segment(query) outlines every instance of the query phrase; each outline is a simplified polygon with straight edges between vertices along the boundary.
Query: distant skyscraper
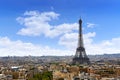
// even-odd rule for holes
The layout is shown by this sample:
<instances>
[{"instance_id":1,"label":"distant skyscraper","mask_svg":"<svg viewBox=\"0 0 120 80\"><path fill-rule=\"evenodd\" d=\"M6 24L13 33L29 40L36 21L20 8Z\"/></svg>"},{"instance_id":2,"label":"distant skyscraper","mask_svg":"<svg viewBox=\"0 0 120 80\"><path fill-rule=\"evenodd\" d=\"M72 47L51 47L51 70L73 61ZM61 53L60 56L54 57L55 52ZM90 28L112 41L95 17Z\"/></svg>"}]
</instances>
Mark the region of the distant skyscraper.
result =
<instances>
[{"instance_id":1,"label":"distant skyscraper","mask_svg":"<svg viewBox=\"0 0 120 80\"><path fill-rule=\"evenodd\" d=\"M79 35L78 39L79 37L78 42L78 46L76 50L76 53L73 59L73 64L90 64L89 58L87 57L86 52L84 47L83 40L82 27L82 20L80 18L79 23Z\"/></svg>"}]
</instances>

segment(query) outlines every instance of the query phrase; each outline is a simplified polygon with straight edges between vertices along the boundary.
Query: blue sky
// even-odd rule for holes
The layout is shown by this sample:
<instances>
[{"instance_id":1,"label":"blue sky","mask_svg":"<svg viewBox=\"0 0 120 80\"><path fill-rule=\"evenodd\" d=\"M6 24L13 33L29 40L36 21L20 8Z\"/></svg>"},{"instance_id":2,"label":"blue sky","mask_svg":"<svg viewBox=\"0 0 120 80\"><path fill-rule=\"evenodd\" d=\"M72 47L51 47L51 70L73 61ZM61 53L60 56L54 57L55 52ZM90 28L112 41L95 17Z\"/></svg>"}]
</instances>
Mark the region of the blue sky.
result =
<instances>
[{"instance_id":1,"label":"blue sky","mask_svg":"<svg viewBox=\"0 0 120 80\"><path fill-rule=\"evenodd\" d=\"M77 36L78 28L78 21L81 17L83 21L83 26L84 42L87 54L100 54L109 53L107 54L114 53L120 53L120 34L119 30L120 12L120 1L118 0L65 0L14 0L1 0L0 3L0 52L1 56L9 56L7 55L16 56L21 56L32 55L36 56L47 55L74 55L77 44L78 34Z\"/></svg>"}]
</instances>

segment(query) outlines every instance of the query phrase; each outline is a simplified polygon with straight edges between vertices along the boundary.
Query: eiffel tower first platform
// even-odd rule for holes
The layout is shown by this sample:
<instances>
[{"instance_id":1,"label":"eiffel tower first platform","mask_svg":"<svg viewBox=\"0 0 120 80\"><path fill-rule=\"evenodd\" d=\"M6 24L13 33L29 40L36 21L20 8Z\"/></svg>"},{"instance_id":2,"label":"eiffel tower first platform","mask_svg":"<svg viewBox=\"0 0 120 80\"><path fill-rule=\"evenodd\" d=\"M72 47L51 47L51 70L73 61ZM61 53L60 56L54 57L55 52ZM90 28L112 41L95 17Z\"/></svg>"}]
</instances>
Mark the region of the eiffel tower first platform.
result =
<instances>
[{"instance_id":1,"label":"eiffel tower first platform","mask_svg":"<svg viewBox=\"0 0 120 80\"><path fill-rule=\"evenodd\" d=\"M78 46L76 50L76 53L73 59L73 62L71 63L76 64L90 64L90 61L86 54L85 48L84 47L83 40L82 27L82 20L80 18L79 23L79 33L78 42Z\"/></svg>"}]
</instances>

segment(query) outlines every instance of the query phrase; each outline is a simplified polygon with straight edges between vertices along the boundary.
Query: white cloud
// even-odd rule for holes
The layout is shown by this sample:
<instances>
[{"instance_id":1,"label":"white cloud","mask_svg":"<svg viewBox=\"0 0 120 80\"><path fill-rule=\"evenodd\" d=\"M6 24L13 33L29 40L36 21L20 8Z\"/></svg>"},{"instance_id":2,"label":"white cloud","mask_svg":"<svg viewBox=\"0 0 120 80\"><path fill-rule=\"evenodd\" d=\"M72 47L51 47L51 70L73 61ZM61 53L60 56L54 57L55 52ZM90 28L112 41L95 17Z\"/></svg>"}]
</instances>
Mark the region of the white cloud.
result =
<instances>
[{"instance_id":1,"label":"white cloud","mask_svg":"<svg viewBox=\"0 0 120 80\"><path fill-rule=\"evenodd\" d=\"M50 21L55 20L53 19L58 19L58 16L61 15L54 12L45 12L41 13L37 11L28 11L24 13L24 16L20 17L17 18L17 20L20 24L25 26L25 27L21 29L18 33L18 34L28 36L40 36L42 34L47 37L54 38L59 36L60 40L59 38L58 44L63 46L67 48L66 50L59 50L51 49L50 46L46 48L47 47L43 47L37 46L31 43L28 45L33 45L30 47L31 46L26 45L26 43L21 42L22 46L23 47L18 48L16 53L22 53L19 51L24 51L24 50L24 48L27 54L40 55L45 55L43 54L50 55L70 55L75 54L75 50L77 46L78 40L78 33L74 33L76 32L73 30L78 30L78 24L76 23L68 24L70 23L65 23L53 26L54 25L50 25ZM120 53L120 38L114 38L110 40L104 40L98 43L96 43L94 42L94 38L96 35L96 33L94 32L89 32L83 35L84 39L84 45L86 49L87 54L95 54L112 53ZM92 28L96 26L96 24L91 23L87 23L87 27L90 28ZM8 39L4 45L4 47L6 43L7 45L8 46L11 42L13 43L18 42L20 41L12 41ZM25 46L28 46L27 48L27 50ZM12 48L11 46L8 47ZM15 46L12 47L15 48ZM5 47L4 49L6 49ZM14 48L13 50L15 50ZM37 54L34 54L35 53Z\"/></svg>"},{"instance_id":2,"label":"white cloud","mask_svg":"<svg viewBox=\"0 0 120 80\"><path fill-rule=\"evenodd\" d=\"M61 37L59 41L59 45L62 45L68 48L69 49L75 50L76 46L77 48L78 35L77 33L67 33Z\"/></svg>"},{"instance_id":3,"label":"white cloud","mask_svg":"<svg viewBox=\"0 0 120 80\"><path fill-rule=\"evenodd\" d=\"M99 43L95 43L94 40L95 35L96 37L96 33L94 32L90 32L88 33L83 35L84 37L84 45L86 49L87 54L93 54L91 55L95 54L99 54L110 53L120 53L120 38L114 38L110 40L104 40ZM65 46L70 50L75 50L77 47L78 39L77 35L78 37L77 33L68 33L66 34L60 38L59 43L61 45Z\"/></svg>"},{"instance_id":4,"label":"white cloud","mask_svg":"<svg viewBox=\"0 0 120 80\"><path fill-rule=\"evenodd\" d=\"M97 25L92 23L91 23L87 23L87 27L89 28L93 28Z\"/></svg>"},{"instance_id":5,"label":"white cloud","mask_svg":"<svg viewBox=\"0 0 120 80\"><path fill-rule=\"evenodd\" d=\"M77 46L78 42L78 33L68 33L66 34L60 38L59 43L61 45L65 46L70 49L74 50ZM91 38L95 37L96 33L95 32L91 33L91 32L83 35L84 39L85 46L86 45L88 45L92 43L93 41L93 39Z\"/></svg>"},{"instance_id":6,"label":"white cloud","mask_svg":"<svg viewBox=\"0 0 120 80\"><path fill-rule=\"evenodd\" d=\"M51 27L48 23L48 21L52 21L50 20L55 19L60 15L53 12L46 12L40 13L36 11L29 11L28 13L28 11L24 13L24 17L18 17L17 20L19 23L25 26L25 28L23 28L16 34L31 36L37 36L42 34L46 34L48 31L49 33L49 31Z\"/></svg>"},{"instance_id":7,"label":"white cloud","mask_svg":"<svg viewBox=\"0 0 120 80\"><path fill-rule=\"evenodd\" d=\"M72 32L73 30L77 30L78 26L77 28L78 24L77 23L69 24L66 23L54 26L50 25L49 22L55 19L58 19L59 14L58 14L54 12L43 12L41 13L37 11L28 11L26 12L25 12L23 17L18 17L17 20L20 24L25 26L25 28L22 28L17 34L29 36L41 36L39 35L43 34L48 37L55 37L68 32Z\"/></svg>"},{"instance_id":8,"label":"white cloud","mask_svg":"<svg viewBox=\"0 0 120 80\"><path fill-rule=\"evenodd\" d=\"M53 37L60 36L58 35L69 33L74 31L72 30L77 30L78 26L77 28L78 24L77 23L69 24L67 24L65 23L60 25L54 26L54 29L48 30L50 31L45 34L45 35L49 37Z\"/></svg>"},{"instance_id":9,"label":"white cloud","mask_svg":"<svg viewBox=\"0 0 120 80\"><path fill-rule=\"evenodd\" d=\"M8 37L0 37L0 51L1 55L0 56L9 56L7 55L12 56L26 56L31 55L35 56L50 55L62 55L60 56L65 55L72 54L73 52L65 50L54 49L50 48L47 46L33 45L35 44L30 43L26 43L19 40L15 41L10 40Z\"/></svg>"},{"instance_id":10,"label":"white cloud","mask_svg":"<svg viewBox=\"0 0 120 80\"><path fill-rule=\"evenodd\" d=\"M54 56L59 55L59 56L70 55L74 55L75 53L75 52L77 45L77 41L78 41L76 36L78 36L77 33L68 33L66 34L60 38L59 44L67 47L68 49L65 50L57 49L50 48L50 46L44 46L36 45L32 43L28 43L27 41L27 43L20 40L13 41L11 40L7 37L0 37L0 51L1 55L0 56L9 56L7 55L14 56L24 56L31 55L35 56L50 55L56 55ZM91 33L84 34L85 38L84 36L84 41L87 54L95 54L112 53L120 53L120 38L114 38L110 40L105 40L101 42L96 44L97 43L94 43L93 39L95 36L95 32Z\"/></svg>"}]
</instances>

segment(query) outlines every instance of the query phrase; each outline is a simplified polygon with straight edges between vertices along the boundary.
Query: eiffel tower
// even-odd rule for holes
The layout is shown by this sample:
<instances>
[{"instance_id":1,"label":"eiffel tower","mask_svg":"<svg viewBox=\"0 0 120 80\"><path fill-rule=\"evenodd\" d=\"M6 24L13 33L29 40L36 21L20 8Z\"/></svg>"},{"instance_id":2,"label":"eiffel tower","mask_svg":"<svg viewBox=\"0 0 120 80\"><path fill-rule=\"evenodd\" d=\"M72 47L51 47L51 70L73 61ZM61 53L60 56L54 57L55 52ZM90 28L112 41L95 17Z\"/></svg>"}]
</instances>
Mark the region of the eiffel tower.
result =
<instances>
[{"instance_id":1,"label":"eiffel tower","mask_svg":"<svg viewBox=\"0 0 120 80\"><path fill-rule=\"evenodd\" d=\"M83 40L82 27L82 20L80 18L79 23L79 35L78 39L79 37L78 42L78 46L76 50L76 53L73 59L73 64L90 64L89 58L87 57L86 52L84 47Z\"/></svg>"}]
</instances>

